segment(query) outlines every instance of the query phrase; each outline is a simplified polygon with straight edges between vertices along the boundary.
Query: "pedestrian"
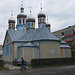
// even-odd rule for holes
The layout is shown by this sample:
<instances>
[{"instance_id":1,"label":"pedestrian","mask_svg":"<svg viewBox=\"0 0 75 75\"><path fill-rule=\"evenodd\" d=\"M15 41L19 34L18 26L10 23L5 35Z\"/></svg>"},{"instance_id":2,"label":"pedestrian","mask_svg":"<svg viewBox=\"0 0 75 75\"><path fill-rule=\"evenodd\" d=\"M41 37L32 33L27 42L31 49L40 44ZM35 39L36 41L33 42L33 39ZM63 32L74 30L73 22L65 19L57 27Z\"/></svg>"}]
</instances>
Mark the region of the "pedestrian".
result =
<instances>
[{"instance_id":1,"label":"pedestrian","mask_svg":"<svg viewBox=\"0 0 75 75\"><path fill-rule=\"evenodd\" d=\"M26 70L26 65L24 61L23 56L22 59L21 57L22 61L21 64L22 62L21 69L22 70Z\"/></svg>"}]
</instances>

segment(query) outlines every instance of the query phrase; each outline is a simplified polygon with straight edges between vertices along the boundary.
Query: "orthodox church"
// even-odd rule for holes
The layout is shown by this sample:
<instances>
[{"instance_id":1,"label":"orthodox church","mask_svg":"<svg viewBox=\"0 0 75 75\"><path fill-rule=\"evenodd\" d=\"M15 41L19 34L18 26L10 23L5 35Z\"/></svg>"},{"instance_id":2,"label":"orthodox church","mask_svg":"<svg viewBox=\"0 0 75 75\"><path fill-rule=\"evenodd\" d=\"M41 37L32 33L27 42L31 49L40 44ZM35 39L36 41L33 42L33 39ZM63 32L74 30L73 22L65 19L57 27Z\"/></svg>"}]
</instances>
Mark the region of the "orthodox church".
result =
<instances>
[{"instance_id":1,"label":"orthodox church","mask_svg":"<svg viewBox=\"0 0 75 75\"><path fill-rule=\"evenodd\" d=\"M12 15L11 17L8 21L8 28L6 32L5 39L4 37L3 50L3 57L4 61L8 62L12 62L15 58L16 59L23 57L25 61L30 62L31 62L31 59L35 59L50 58L64 58L71 57L71 51L70 46L68 46L66 42L62 41L62 42L54 35L51 33L50 28L50 24L47 22L46 24L46 15L42 12L42 8L41 7L41 12L39 13L37 19L38 17L38 27L36 30L35 25L35 19L32 15L30 10L30 14L28 17L24 12L24 10L23 5L20 9L20 13L17 16L17 24L15 27L15 21Z\"/></svg>"}]
</instances>

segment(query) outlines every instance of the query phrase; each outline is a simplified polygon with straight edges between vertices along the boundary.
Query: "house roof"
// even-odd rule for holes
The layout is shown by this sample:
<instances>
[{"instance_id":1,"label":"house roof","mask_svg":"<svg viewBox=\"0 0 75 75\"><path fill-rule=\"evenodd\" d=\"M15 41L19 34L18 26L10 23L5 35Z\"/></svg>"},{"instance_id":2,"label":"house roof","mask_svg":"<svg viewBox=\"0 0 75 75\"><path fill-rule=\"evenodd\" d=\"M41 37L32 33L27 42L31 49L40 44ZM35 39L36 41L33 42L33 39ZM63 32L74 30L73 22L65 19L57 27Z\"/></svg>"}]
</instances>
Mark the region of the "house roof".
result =
<instances>
[{"instance_id":1,"label":"house roof","mask_svg":"<svg viewBox=\"0 0 75 75\"><path fill-rule=\"evenodd\" d=\"M61 48L72 48L68 45L66 45L62 44L64 45L60 45Z\"/></svg>"},{"instance_id":2,"label":"house roof","mask_svg":"<svg viewBox=\"0 0 75 75\"><path fill-rule=\"evenodd\" d=\"M68 42L62 41L61 40L61 44L60 47L63 48L72 48L66 43Z\"/></svg>"},{"instance_id":3,"label":"house roof","mask_svg":"<svg viewBox=\"0 0 75 75\"><path fill-rule=\"evenodd\" d=\"M57 37L50 32L47 28L43 27L41 28L30 30L25 31L23 30L8 30L8 33L12 42L15 41L30 41L43 40L53 40L60 41Z\"/></svg>"}]
</instances>

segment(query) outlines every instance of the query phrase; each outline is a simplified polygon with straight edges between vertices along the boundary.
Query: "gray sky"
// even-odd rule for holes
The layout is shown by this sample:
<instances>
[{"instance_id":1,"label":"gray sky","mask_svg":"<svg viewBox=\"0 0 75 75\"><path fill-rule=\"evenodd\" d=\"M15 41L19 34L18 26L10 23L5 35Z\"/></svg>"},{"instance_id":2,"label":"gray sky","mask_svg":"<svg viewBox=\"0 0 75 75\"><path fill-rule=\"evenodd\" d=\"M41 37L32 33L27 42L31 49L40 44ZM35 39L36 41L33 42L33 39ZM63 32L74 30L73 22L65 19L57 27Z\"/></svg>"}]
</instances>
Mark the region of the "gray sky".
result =
<instances>
[{"instance_id":1,"label":"gray sky","mask_svg":"<svg viewBox=\"0 0 75 75\"><path fill-rule=\"evenodd\" d=\"M58 30L62 29L64 28L75 24L75 0L23 0L23 7L24 5L25 10L25 14L27 15L31 14L29 12L30 10L29 8L31 5L32 9L32 14L34 18L35 16L36 22L36 27L38 26L37 23L37 16L40 11L41 4L40 6L41 2L42 3L43 13L46 13L44 14L48 15L48 17L49 21L48 21L51 25L51 30L52 32ZM8 20L11 16L11 11L13 11L14 17L16 21L17 14L21 13L20 12L21 2L22 0L0 0L0 44L3 44L3 42L5 35L6 31L8 28Z\"/></svg>"}]
</instances>

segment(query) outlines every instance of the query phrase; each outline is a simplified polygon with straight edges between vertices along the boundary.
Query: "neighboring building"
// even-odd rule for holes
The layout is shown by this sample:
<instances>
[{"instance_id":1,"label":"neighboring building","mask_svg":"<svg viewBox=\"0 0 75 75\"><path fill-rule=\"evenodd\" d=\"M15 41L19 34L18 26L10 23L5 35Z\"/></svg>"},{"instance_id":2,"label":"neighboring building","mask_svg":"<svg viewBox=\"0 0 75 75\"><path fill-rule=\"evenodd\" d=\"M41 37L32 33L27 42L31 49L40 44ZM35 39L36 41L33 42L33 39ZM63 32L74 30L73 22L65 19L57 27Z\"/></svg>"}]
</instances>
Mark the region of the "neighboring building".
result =
<instances>
[{"instance_id":1,"label":"neighboring building","mask_svg":"<svg viewBox=\"0 0 75 75\"><path fill-rule=\"evenodd\" d=\"M0 58L1 58L3 54L2 45L0 45Z\"/></svg>"},{"instance_id":2,"label":"neighboring building","mask_svg":"<svg viewBox=\"0 0 75 75\"><path fill-rule=\"evenodd\" d=\"M36 29L35 28L35 18L33 18L31 14L30 14L27 18L27 15L24 14L24 9L25 8L21 7L21 13L17 15L17 24L16 26L17 30L15 30L15 21L12 16L11 18L10 18L8 22L9 23L9 27L7 31L6 32L6 33L3 45L3 57L4 61L12 62L14 59L23 57L25 61L30 62L31 62L31 59L49 58L62 58L71 57L71 51L70 46L67 45L67 44L61 42L57 37L52 34L49 27L50 27L50 24L47 23L46 25L46 18L45 14L41 11L38 15L38 27L40 28ZM31 11L29 12L31 13ZM65 46L63 45L65 44Z\"/></svg>"},{"instance_id":3,"label":"neighboring building","mask_svg":"<svg viewBox=\"0 0 75 75\"><path fill-rule=\"evenodd\" d=\"M53 34L59 38L59 39L63 40L68 43L69 46L71 46L72 54L73 57L75 57L75 25L71 26L70 26L66 28L53 32Z\"/></svg>"}]
</instances>

